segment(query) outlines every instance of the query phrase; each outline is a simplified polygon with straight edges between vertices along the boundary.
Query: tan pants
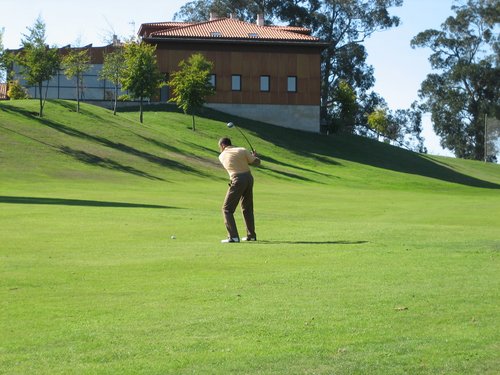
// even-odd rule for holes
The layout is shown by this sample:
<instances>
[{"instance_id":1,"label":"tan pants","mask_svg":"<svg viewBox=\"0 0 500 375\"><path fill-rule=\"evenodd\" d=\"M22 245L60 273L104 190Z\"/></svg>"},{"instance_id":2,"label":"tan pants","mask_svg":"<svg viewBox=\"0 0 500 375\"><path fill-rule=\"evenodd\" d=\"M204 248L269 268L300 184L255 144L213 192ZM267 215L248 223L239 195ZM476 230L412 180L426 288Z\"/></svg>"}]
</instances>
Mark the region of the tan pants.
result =
<instances>
[{"instance_id":1,"label":"tan pants","mask_svg":"<svg viewBox=\"0 0 500 375\"><path fill-rule=\"evenodd\" d=\"M226 194L222 209L225 225L228 233L228 237L233 238L239 238L239 235L234 217L234 213L239 202L241 202L241 207L246 227L247 235L249 237L256 237L255 230L253 203L253 177L250 172L239 174L232 178L230 185Z\"/></svg>"}]
</instances>

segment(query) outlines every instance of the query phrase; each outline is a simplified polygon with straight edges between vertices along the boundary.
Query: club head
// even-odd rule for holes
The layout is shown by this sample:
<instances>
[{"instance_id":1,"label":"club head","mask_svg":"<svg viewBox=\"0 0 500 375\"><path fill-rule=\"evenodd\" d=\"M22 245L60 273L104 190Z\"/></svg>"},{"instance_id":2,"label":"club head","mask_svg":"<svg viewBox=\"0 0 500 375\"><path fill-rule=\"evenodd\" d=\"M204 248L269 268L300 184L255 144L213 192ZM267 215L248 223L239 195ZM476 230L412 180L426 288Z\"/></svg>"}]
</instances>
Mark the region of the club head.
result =
<instances>
[{"instance_id":1,"label":"club head","mask_svg":"<svg viewBox=\"0 0 500 375\"><path fill-rule=\"evenodd\" d=\"M233 128L234 126L233 122L229 122L228 124L227 122L227 127L229 128Z\"/></svg>"}]
</instances>

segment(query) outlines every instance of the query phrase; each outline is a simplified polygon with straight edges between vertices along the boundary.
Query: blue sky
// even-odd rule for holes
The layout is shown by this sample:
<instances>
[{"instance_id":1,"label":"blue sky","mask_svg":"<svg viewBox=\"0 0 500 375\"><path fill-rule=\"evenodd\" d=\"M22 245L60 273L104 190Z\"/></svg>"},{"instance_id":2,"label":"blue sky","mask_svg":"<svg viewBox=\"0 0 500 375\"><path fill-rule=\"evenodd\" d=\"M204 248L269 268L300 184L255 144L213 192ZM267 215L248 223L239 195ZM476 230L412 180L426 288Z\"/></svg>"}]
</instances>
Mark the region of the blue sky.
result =
<instances>
[{"instance_id":1,"label":"blue sky","mask_svg":"<svg viewBox=\"0 0 500 375\"><path fill-rule=\"evenodd\" d=\"M4 28L3 44L5 48L14 49L20 46L22 35L27 33L27 27L33 25L39 14L46 24L47 42L52 45L63 46L68 44L77 45L104 45L113 33L123 37L128 37L134 34L142 23L173 20L173 15L189 0L152 0L142 3L135 0L87 0L83 2L74 0L0 0L0 28ZM407 108L418 98L419 85L430 71L428 60L431 51L424 49L411 50L410 41L418 32L431 28L439 29L442 22L449 16L453 15L451 5L464 2L459 0L404 0L403 7L392 9L392 13L400 17L402 24L397 28L378 33L365 42L368 52L368 63L374 66L376 82L374 90L384 97L392 110ZM453 155L439 146L439 141L432 130L430 115L425 115L424 120L424 135L429 153L450 156Z\"/></svg>"}]
</instances>

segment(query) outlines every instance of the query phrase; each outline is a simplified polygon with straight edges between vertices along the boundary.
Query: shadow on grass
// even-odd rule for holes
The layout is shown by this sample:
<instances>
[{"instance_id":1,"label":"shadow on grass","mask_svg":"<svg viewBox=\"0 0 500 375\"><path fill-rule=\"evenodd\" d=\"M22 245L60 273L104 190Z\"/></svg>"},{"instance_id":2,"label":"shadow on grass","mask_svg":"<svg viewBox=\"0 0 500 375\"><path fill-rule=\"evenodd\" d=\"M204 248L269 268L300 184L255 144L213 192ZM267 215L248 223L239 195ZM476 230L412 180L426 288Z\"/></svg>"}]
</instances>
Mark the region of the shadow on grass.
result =
<instances>
[{"instance_id":1,"label":"shadow on grass","mask_svg":"<svg viewBox=\"0 0 500 375\"><path fill-rule=\"evenodd\" d=\"M135 148L122 143L115 142L103 137L89 134L80 130L44 118L34 117L32 113L21 108L8 107L8 111L14 112L36 120L46 126L64 134L85 140L129 154L136 156L150 162L166 168L196 175L203 177L209 177L209 175L190 166L180 162L155 155ZM100 161L84 155L79 155L83 157L78 160L80 160L91 164L93 160ZM68 153L67 150L62 149L62 153ZM65 106L70 106L67 102Z\"/></svg>"},{"instance_id":2,"label":"shadow on grass","mask_svg":"<svg viewBox=\"0 0 500 375\"><path fill-rule=\"evenodd\" d=\"M0 126L0 128L31 140L42 144L62 153L72 157L79 161L90 165L127 173L154 180L166 181L163 179L152 175L129 166L125 166L108 158L102 158L84 151L76 150L66 146L57 147L19 132Z\"/></svg>"},{"instance_id":3,"label":"shadow on grass","mask_svg":"<svg viewBox=\"0 0 500 375\"><path fill-rule=\"evenodd\" d=\"M389 170L432 178L443 181L474 187L493 189L500 189L500 185L463 174L442 163L432 160L428 155L416 153L367 138L353 135L336 135L330 136L291 129L285 129L281 127L237 117L208 108L203 108L204 117L223 122L234 121L238 126L253 132L254 136L265 140L279 147L285 148L298 156L310 158L326 164L335 165L340 163L329 158L340 159Z\"/></svg>"},{"instance_id":4,"label":"shadow on grass","mask_svg":"<svg viewBox=\"0 0 500 375\"><path fill-rule=\"evenodd\" d=\"M3 104L0 108L4 111L6 112L18 114L31 118L39 118L39 113L36 111L32 111L22 108L14 107L9 105L5 103L3 103Z\"/></svg>"},{"instance_id":5,"label":"shadow on grass","mask_svg":"<svg viewBox=\"0 0 500 375\"><path fill-rule=\"evenodd\" d=\"M52 99L51 102L67 109L69 113L70 112L76 113L77 111L77 103L75 99L75 101L71 101L60 99ZM79 113L82 115L99 120L103 120L104 118L103 117L98 115L93 112L87 110L81 105L84 104L92 104L92 102L88 102L84 100L80 100L80 109Z\"/></svg>"},{"instance_id":6,"label":"shadow on grass","mask_svg":"<svg viewBox=\"0 0 500 375\"><path fill-rule=\"evenodd\" d=\"M81 206L96 207L106 207L129 208L142 208L165 209L178 209L178 207L165 206L159 205L141 204L121 202L111 202L103 201L85 200L73 199L51 198L28 197L6 196L0 196L0 203L15 204L28 204L51 205Z\"/></svg>"},{"instance_id":7,"label":"shadow on grass","mask_svg":"<svg viewBox=\"0 0 500 375\"><path fill-rule=\"evenodd\" d=\"M291 241L269 240L260 240L257 242L261 243L270 244L301 244L320 245L329 244L350 245L355 245L368 243L370 241L346 241L342 240L336 241Z\"/></svg>"},{"instance_id":8,"label":"shadow on grass","mask_svg":"<svg viewBox=\"0 0 500 375\"><path fill-rule=\"evenodd\" d=\"M436 161L424 154L419 154L363 137L351 135L340 135L328 136L275 126L242 118L207 108L203 108L198 115L207 118L223 122L233 121L240 127L250 130L255 136L265 140L279 147L285 148L296 155L318 161L327 165L339 165L338 160L344 160L407 174L417 175L443 181L467 186L491 189L500 189L500 184L480 179L463 174L442 162ZM69 135L86 139L108 147L138 156L159 165L185 172L204 176L204 173L182 163L167 159L100 137L91 135L61 124L37 117L33 112L10 106L2 106L4 110L14 112L32 118L36 118L42 123L56 130ZM151 105L145 107L145 111L181 112L173 105ZM312 172L301 167L274 159L270 162L287 167L294 168L306 172ZM311 180L292 173L285 178L296 178L304 180ZM137 108L121 108L122 112L136 111ZM169 149L168 145L157 142L157 146ZM263 173L281 173L275 170L268 170Z\"/></svg>"},{"instance_id":9,"label":"shadow on grass","mask_svg":"<svg viewBox=\"0 0 500 375\"><path fill-rule=\"evenodd\" d=\"M198 144L192 143L194 142L183 141L182 143L188 146L196 149L203 152L207 153L212 157L217 160L218 160L218 156L220 155L220 151L214 148L209 148Z\"/></svg>"},{"instance_id":10,"label":"shadow on grass","mask_svg":"<svg viewBox=\"0 0 500 375\"><path fill-rule=\"evenodd\" d=\"M93 154L88 153L84 151L78 150L73 149L69 147L64 146L60 147L59 151L64 154L70 156L79 161L87 164L121 172L128 173L137 176L147 178L153 180L165 181L163 178L157 177L144 172L132 167L123 165L115 161L108 158L103 158Z\"/></svg>"},{"instance_id":11,"label":"shadow on grass","mask_svg":"<svg viewBox=\"0 0 500 375\"><path fill-rule=\"evenodd\" d=\"M143 102L143 112L166 112L183 113L183 111L174 104L164 103L151 103ZM118 106L118 112L126 113L135 112L139 113L139 103L135 105Z\"/></svg>"},{"instance_id":12,"label":"shadow on grass","mask_svg":"<svg viewBox=\"0 0 500 375\"><path fill-rule=\"evenodd\" d=\"M141 136L143 135L136 135L140 138L158 147L166 150L170 152L175 153L183 154L184 152L178 148L176 147L152 138Z\"/></svg>"},{"instance_id":13,"label":"shadow on grass","mask_svg":"<svg viewBox=\"0 0 500 375\"><path fill-rule=\"evenodd\" d=\"M57 124L49 121L42 121L48 126L58 131L68 135L78 137L87 140L92 141L104 146L129 154L142 158L157 165L171 169L203 176L204 174L187 165L149 153L121 143L114 142L103 137L91 135L81 131L61 124Z\"/></svg>"},{"instance_id":14,"label":"shadow on grass","mask_svg":"<svg viewBox=\"0 0 500 375\"><path fill-rule=\"evenodd\" d=\"M261 160L265 162L269 162L286 167L300 170L306 172L312 173L327 177L331 177L331 175L317 171L312 169L306 168L292 164L279 161L274 158L265 155L261 155L263 156L260 156ZM330 164L340 165L340 163L329 161Z\"/></svg>"},{"instance_id":15,"label":"shadow on grass","mask_svg":"<svg viewBox=\"0 0 500 375\"><path fill-rule=\"evenodd\" d=\"M167 150L167 151L181 155L192 162L203 166L207 166L211 168L217 168L222 166L218 163L218 157L212 158L206 158L202 157L197 154L188 152L180 149L176 147L154 139L137 135L142 139L160 148ZM190 145L195 148L206 151L208 149L190 142L182 142L183 144ZM210 176L211 179L218 179L217 177ZM218 153L214 152L213 155L218 156Z\"/></svg>"},{"instance_id":16,"label":"shadow on grass","mask_svg":"<svg viewBox=\"0 0 500 375\"><path fill-rule=\"evenodd\" d=\"M312 179L289 172L284 171L271 168L262 165L258 167L260 172L278 178L282 179L286 179L299 180L307 182L317 182L313 180Z\"/></svg>"}]
</instances>

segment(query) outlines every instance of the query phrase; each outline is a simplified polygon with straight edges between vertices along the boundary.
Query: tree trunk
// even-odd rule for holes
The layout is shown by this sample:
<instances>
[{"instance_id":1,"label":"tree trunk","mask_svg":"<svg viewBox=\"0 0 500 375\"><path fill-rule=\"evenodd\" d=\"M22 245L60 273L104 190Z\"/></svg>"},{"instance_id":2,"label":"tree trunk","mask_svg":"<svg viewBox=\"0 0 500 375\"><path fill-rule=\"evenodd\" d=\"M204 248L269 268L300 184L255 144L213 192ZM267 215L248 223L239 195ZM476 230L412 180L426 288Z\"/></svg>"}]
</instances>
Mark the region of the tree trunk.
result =
<instances>
[{"instance_id":1,"label":"tree trunk","mask_svg":"<svg viewBox=\"0 0 500 375\"><path fill-rule=\"evenodd\" d=\"M116 84L115 87L114 102L113 115L116 115L117 107L117 99L118 91L118 87Z\"/></svg>"},{"instance_id":2,"label":"tree trunk","mask_svg":"<svg viewBox=\"0 0 500 375\"><path fill-rule=\"evenodd\" d=\"M484 120L480 114L475 121L476 124L475 129L475 134L474 157L475 160L484 160L486 155L485 154L485 142L486 136L485 131Z\"/></svg>"},{"instance_id":3,"label":"tree trunk","mask_svg":"<svg viewBox=\"0 0 500 375\"><path fill-rule=\"evenodd\" d=\"M140 122L142 125L143 121L143 99L141 96L140 101Z\"/></svg>"},{"instance_id":4,"label":"tree trunk","mask_svg":"<svg viewBox=\"0 0 500 375\"><path fill-rule=\"evenodd\" d=\"M77 113L80 113L80 80L78 76L77 77Z\"/></svg>"},{"instance_id":5,"label":"tree trunk","mask_svg":"<svg viewBox=\"0 0 500 375\"><path fill-rule=\"evenodd\" d=\"M328 107L329 93L330 87L329 81L332 69L332 65L331 61L333 57L333 53L330 52L328 47L322 58L325 62L324 70L322 73L320 93L320 103L321 107L320 112L321 119L325 121L329 118L329 111Z\"/></svg>"},{"instance_id":6,"label":"tree trunk","mask_svg":"<svg viewBox=\"0 0 500 375\"><path fill-rule=\"evenodd\" d=\"M43 106L42 89L42 82L39 82L39 100L40 106L39 117L43 117Z\"/></svg>"}]
</instances>

